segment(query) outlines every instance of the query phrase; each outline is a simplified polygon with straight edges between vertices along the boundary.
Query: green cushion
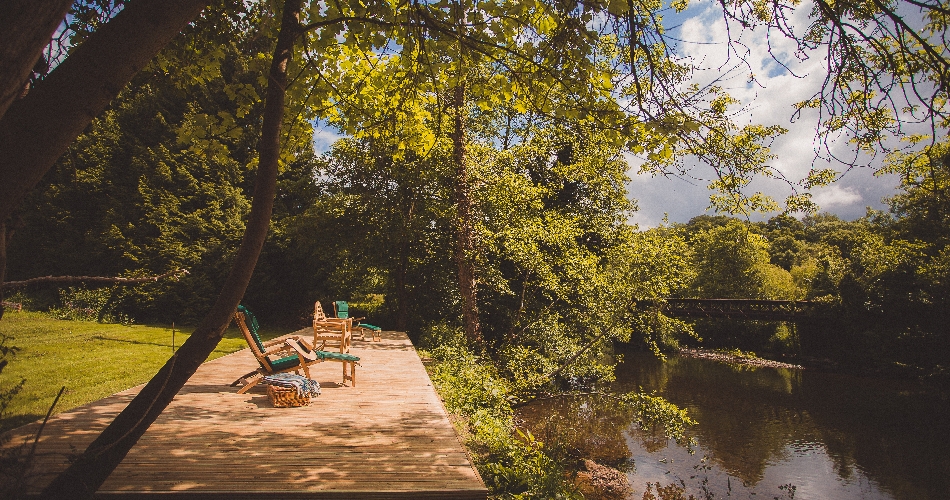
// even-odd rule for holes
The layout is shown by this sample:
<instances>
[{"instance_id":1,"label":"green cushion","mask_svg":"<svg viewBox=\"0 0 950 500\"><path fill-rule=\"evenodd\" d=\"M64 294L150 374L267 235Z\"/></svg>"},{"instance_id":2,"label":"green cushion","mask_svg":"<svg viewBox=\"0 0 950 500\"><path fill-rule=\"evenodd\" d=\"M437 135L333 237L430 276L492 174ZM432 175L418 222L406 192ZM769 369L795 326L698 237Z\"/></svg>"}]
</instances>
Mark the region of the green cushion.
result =
<instances>
[{"instance_id":1,"label":"green cushion","mask_svg":"<svg viewBox=\"0 0 950 500\"><path fill-rule=\"evenodd\" d=\"M335 301L337 318L341 318L345 319L348 318L348 306L347 302L343 301Z\"/></svg>"},{"instance_id":2,"label":"green cushion","mask_svg":"<svg viewBox=\"0 0 950 500\"><path fill-rule=\"evenodd\" d=\"M299 357L296 355L278 359L274 361L270 361L271 367L274 371L278 371L288 369L299 365Z\"/></svg>"},{"instance_id":3,"label":"green cushion","mask_svg":"<svg viewBox=\"0 0 950 500\"><path fill-rule=\"evenodd\" d=\"M243 313L246 319L246 325L259 350L263 353L265 349L261 340L258 334L259 325L254 315L243 305L239 305L237 308L238 312Z\"/></svg>"},{"instance_id":4,"label":"green cushion","mask_svg":"<svg viewBox=\"0 0 950 500\"><path fill-rule=\"evenodd\" d=\"M345 353L322 351L313 351L319 359L331 359L356 362L360 360L360 358L354 355Z\"/></svg>"},{"instance_id":5,"label":"green cushion","mask_svg":"<svg viewBox=\"0 0 950 500\"><path fill-rule=\"evenodd\" d=\"M381 331L381 327L363 323L358 323L358 327L369 329L376 331Z\"/></svg>"}]
</instances>

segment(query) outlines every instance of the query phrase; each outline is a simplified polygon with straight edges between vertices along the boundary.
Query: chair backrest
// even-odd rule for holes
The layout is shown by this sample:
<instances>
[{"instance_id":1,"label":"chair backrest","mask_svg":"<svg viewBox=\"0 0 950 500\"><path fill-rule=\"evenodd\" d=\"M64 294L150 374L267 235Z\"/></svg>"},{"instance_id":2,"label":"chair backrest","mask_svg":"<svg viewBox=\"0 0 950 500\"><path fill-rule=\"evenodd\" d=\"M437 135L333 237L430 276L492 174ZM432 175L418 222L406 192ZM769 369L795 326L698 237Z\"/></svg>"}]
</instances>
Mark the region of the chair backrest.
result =
<instances>
[{"instance_id":1,"label":"chair backrest","mask_svg":"<svg viewBox=\"0 0 950 500\"><path fill-rule=\"evenodd\" d=\"M347 302L343 301L335 301L334 304L335 313L337 318L341 318L345 319L348 318L348 306Z\"/></svg>"},{"instance_id":2,"label":"chair backrest","mask_svg":"<svg viewBox=\"0 0 950 500\"><path fill-rule=\"evenodd\" d=\"M258 333L259 325L254 315L242 305L239 305L234 315L235 322L241 330L251 350L263 368L270 370L272 368L269 360L264 354L265 349Z\"/></svg>"},{"instance_id":3,"label":"chair backrest","mask_svg":"<svg viewBox=\"0 0 950 500\"><path fill-rule=\"evenodd\" d=\"M316 300L314 308L314 321L324 321L327 319L326 315L323 310L321 303Z\"/></svg>"}]
</instances>

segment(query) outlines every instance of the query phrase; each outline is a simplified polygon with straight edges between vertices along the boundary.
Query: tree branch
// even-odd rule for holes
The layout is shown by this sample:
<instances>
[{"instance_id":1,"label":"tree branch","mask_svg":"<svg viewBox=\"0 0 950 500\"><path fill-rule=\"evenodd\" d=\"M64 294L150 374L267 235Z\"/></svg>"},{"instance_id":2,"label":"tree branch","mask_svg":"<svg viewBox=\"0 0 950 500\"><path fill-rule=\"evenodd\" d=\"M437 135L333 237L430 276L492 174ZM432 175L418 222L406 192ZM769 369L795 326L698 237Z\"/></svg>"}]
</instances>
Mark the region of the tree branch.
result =
<instances>
[{"instance_id":1,"label":"tree branch","mask_svg":"<svg viewBox=\"0 0 950 500\"><path fill-rule=\"evenodd\" d=\"M287 81L287 67L292 55L294 43L299 33L299 17L302 0L286 0L269 76L263 117L257 176L255 180L253 202L245 233L231 269L213 306L190 337L129 404L69 467L52 481L42 494L42 498L91 498L140 438L219 343L239 302L246 291L266 238L274 205L279 158L280 135Z\"/></svg>"},{"instance_id":2,"label":"tree branch","mask_svg":"<svg viewBox=\"0 0 950 500\"><path fill-rule=\"evenodd\" d=\"M41 55L44 47L49 43L58 25L62 22L72 3L72 0L13 0L5 3L0 21L0 68L4 68L0 73L0 118L4 115L13 101L21 94L35 64Z\"/></svg>"},{"instance_id":3,"label":"tree branch","mask_svg":"<svg viewBox=\"0 0 950 500\"><path fill-rule=\"evenodd\" d=\"M85 276L49 276L33 278L27 280L6 282L0 284L0 288L6 290L24 287L32 285L55 283L59 284L68 283L90 283L102 285L109 284L122 285L122 286L153 282L166 278L177 278L190 273L185 269L176 269L159 275L135 278L111 277Z\"/></svg>"},{"instance_id":4,"label":"tree branch","mask_svg":"<svg viewBox=\"0 0 950 500\"><path fill-rule=\"evenodd\" d=\"M65 151L69 145L127 84L137 72L209 4L211 0L141 0L129 3L123 10L85 41L23 99L13 103L0 121L0 222L9 217L27 194Z\"/></svg>"}]
</instances>

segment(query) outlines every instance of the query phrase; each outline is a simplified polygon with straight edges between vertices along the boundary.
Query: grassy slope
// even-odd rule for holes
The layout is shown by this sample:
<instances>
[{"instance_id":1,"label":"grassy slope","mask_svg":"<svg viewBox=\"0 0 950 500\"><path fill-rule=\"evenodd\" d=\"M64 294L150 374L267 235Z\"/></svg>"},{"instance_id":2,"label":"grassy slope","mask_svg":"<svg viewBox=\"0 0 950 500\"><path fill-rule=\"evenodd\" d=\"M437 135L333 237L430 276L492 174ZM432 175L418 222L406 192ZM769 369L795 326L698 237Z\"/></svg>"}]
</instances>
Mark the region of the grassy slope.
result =
<instances>
[{"instance_id":1,"label":"grassy slope","mask_svg":"<svg viewBox=\"0 0 950 500\"><path fill-rule=\"evenodd\" d=\"M9 311L0 322L0 333L14 338L5 344L20 349L0 375L0 389L7 389L22 379L27 380L20 393L14 398L0 422L0 432L44 417L61 386L66 386L66 391L55 408L58 413L110 395L148 381L172 354L172 332L170 327L162 326L103 324L92 322L56 320L42 313ZM246 344L237 327L231 326L209 360L246 348ZM190 334L192 328L185 327L186 334L176 328L175 343L179 347ZM261 330L265 339L288 332Z\"/></svg>"}]
</instances>

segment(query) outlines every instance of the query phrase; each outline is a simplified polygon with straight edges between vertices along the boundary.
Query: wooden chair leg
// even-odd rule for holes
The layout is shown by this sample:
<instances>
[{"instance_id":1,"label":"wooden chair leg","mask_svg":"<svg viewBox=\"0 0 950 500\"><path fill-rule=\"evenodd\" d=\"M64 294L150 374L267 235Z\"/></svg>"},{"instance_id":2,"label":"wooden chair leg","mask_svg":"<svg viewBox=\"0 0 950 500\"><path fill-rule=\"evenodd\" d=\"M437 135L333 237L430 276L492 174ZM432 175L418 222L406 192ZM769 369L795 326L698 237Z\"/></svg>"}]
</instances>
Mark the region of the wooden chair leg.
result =
<instances>
[{"instance_id":1,"label":"wooden chair leg","mask_svg":"<svg viewBox=\"0 0 950 500\"><path fill-rule=\"evenodd\" d=\"M251 377L260 373L258 370L254 370L243 375L230 384L231 387L235 387L239 385L246 384L247 379Z\"/></svg>"},{"instance_id":2,"label":"wooden chair leg","mask_svg":"<svg viewBox=\"0 0 950 500\"><path fill-rule=\"evenodd\" d=\"M254 377L245 384L242 388L238 390L237 394L244 394L252 388L257 385L262 381L263 377L259 372Z\"/></svg>"}]
</instances>

